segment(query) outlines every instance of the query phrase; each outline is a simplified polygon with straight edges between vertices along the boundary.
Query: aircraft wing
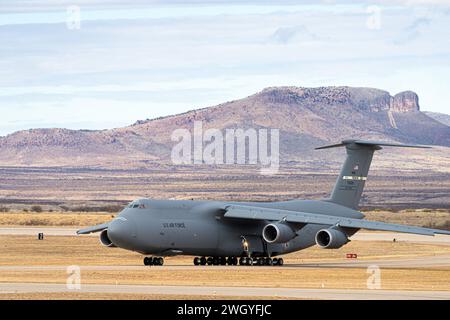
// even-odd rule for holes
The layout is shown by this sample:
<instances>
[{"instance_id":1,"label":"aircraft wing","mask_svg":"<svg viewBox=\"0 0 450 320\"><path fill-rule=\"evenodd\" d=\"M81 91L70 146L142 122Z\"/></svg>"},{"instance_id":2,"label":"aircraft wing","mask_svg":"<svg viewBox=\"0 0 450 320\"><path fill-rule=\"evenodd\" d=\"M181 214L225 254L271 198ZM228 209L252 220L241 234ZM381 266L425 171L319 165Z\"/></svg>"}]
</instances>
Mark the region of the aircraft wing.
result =
<instances>
[{"instance_id":1,"label":"aircraft wing","mask_svg":"<svg viewBox=\"0 0 450 320\"><path fill-rule=\"evenodd\" d=\"M349 218L337 216L285 210L236 205L230 205L225 207L225 217L257 220L284 221L293 223L326 225L335 226L346 228L389 231L433 236L436 234L443 234L450 235L450 231L403 225L371 221L360 219Z\"/></svg>"},{"instance_id":2,"label":"aircraft wing","mask_svg":"<svg viewBox=\"0 0 450 320\"><path fill-rule=\"evenodd\" d=\"M77 234L88 234L102 231L108 228L109 223L106 223L102 224L90 227L83 229L77 231Z\"/></svg>"}]
</instances>

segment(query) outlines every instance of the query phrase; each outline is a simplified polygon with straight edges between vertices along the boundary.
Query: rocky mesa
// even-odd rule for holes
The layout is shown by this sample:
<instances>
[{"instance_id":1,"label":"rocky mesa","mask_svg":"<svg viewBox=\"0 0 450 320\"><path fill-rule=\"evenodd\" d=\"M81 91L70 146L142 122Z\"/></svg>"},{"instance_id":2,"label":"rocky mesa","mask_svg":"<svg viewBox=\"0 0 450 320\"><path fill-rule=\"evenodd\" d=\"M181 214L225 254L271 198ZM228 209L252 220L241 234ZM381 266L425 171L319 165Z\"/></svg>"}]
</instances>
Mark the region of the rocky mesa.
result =
<instances>
[{"instance_id":1,"label":"rocky mesa","mask_svg":"<svg viewBox=\"0 0 450 320\"><path fill-rule=\"evenodd\" d=\"M272 128L280 130L280 148L283 162L295 161L312 155L313 148L324 143L334 142L351 137L443 146L450 147L450 127L432 118L420 111L419 98L416 93L409 91L398 93L392 96L387 91L371 88L345 87L320 87L316 88L294 87L270 87L248 97L215 106L157 119L142 120L123 128L96 131L57 129L35 129L17 132L0 138L0 165L5 166L32 165L41 166L96 166L100 167L117 166L139 166L145 163L157 163L169 161L172 147L176 143L171 140L171 132L182 127L191 130L195 121L202 121L204 128L215 128L221 130L228 128Z\"/></svg>"}]
</instances>

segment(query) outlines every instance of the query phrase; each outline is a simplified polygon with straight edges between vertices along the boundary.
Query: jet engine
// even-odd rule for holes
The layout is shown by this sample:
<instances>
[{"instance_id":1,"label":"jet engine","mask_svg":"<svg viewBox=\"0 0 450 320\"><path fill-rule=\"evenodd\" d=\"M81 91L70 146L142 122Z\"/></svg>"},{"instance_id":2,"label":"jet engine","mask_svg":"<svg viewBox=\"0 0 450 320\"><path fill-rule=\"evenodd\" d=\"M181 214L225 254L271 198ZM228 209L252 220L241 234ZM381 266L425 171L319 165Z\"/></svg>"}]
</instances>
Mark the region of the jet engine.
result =
<instances>
[{"instance_id":1,"label":"jet engine","mask_svg":"<svg viewBox=\"0 0 450 320\"><path fill-rule=\"evenodd\" d=\"M292 228L288 225L284 223L273 223L265 226L262 233L263 237L264 240L269 243L285 243L291 240L295 237L296 237L296 234Z\"/></svg>"},{"instance_id":2,"label":"jet engine","mask_svg":"<svg viewBox=\"0 0 450 320\"><path fill-rule=\"evenodd\" d=\"M107 228L100 233L100 241L103 246L110 247L115 247L115 246L109 238Z\"/></svg>"},{"instance_id":3,"label":"jet engine","mask_svg":"<svg viewBox=\"0 0 450 320\"><path fill-rule=\"evenodd\" d=\"M341 247L347 243L349 242L347 235L343 232L337 229L331 228L327 229L323 229L317 232L315 239L317 245L322 248L327 249L336 249Z\"/></svg>"}]
</instances>

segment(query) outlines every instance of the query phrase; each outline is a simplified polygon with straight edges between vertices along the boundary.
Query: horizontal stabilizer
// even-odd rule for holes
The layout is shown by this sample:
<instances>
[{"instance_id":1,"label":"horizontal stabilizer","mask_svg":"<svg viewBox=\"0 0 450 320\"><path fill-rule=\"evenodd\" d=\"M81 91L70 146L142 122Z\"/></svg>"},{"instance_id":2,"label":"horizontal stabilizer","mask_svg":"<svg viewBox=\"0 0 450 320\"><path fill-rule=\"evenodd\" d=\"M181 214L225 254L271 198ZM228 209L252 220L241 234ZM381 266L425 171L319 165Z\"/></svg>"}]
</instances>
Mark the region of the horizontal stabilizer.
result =
<instances>
[{"instance_id":1,"label":"horizontal stabilizer","mask_svg":"<svg viewBox=\"0 0 450 320\"><path fill-rule=\"evenodd\" d=\"M380 149L382 145L383 146L398 147L421 148L432 148L428 146L417 145L407 144L403 144L387 142L372 141L362 140L355 140L351 139L349 140L345 140L338 144L328 145L327 146L317 147L316 150L332 148L339 147L347 146L348 145L355 144L361 146L370 146L374 148L375 149Z\"/></svg>"}]
</instances>

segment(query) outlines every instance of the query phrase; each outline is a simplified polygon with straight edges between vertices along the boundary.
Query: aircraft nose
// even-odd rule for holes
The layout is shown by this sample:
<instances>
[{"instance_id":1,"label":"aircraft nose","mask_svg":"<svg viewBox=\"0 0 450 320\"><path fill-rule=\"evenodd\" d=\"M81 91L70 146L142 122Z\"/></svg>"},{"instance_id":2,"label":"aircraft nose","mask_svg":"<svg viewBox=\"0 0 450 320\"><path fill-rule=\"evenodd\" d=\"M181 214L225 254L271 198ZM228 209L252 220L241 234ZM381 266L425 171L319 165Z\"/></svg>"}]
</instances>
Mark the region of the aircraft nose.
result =
<instances>
[{"instance_id":1,"label":"aircraft nose","mask_svg":"<svg viewBox=\"0 0 450 320\"><path fill-rule=\"evenodd\" d=\"M118 217L109 224L108 231L108 236L114 245L118 247L125 248L130 247L131 244L134 238L136 238L136 227L133 221L128 218L122 217Z\"/></svg>"}]
</instances>

